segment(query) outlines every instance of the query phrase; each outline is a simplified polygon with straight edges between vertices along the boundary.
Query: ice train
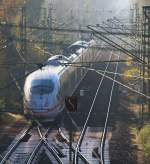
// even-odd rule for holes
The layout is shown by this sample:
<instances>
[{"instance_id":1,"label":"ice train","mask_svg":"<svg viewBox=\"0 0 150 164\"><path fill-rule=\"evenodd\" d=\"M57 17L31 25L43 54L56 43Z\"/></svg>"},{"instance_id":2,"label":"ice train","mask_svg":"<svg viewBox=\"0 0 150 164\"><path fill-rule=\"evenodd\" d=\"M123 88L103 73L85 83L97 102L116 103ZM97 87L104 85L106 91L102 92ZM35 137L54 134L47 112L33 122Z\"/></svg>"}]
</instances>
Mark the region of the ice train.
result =
<instances>
[{"instance_id":1,"label":"ice train","mask_svg":"<svg viewBox=\"0 0 150 164\"><path fill-rule=\"evenodd\" d=\"M65 96L71 96L87 72L87 71L80 68L64 65L67 63L79 62L94 61L98 56L96 49L92 48L95 44L95 40L90 40L89 42L83 41L78 41L74 43L68 47L66 49L63 53L63 55L56 55L49 58L44 64L42 68L35 71L28 75L25 81L24 88L24 115L31 116L37 119L44 121L54 121L57 117L63 110L65 106Z\"/></svg>"}]
</instances>

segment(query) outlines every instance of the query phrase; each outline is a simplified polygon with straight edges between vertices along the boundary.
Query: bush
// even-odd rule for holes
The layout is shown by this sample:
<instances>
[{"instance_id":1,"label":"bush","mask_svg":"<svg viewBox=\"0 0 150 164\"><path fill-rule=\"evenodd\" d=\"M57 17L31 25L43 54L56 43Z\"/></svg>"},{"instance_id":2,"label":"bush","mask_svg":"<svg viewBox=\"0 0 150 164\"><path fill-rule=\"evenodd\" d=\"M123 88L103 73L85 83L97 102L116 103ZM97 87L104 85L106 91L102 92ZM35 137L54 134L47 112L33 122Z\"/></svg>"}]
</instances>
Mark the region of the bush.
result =
<instances>
[{"instance_id":1,"label":"bush","mask_svg":"<svg viewBox=\"0 0 150 164\"><path fill-rule=\"evenodd\" d=\"M143 146L144 152L145 150L146 155L150 156L150 126L148 123L147 126L146 124L140 132L140 141Z\"/></svg>"}]
</instances>

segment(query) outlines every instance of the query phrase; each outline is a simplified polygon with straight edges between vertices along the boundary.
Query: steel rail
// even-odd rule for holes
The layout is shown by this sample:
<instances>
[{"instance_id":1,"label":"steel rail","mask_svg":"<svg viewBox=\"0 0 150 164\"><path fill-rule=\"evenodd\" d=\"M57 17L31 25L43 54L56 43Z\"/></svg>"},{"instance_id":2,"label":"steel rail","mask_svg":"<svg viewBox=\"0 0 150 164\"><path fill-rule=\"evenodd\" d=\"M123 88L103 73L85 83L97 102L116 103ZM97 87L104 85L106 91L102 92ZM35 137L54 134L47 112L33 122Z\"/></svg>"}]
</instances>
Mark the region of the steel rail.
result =
<instances>
[{"instance_id":1,"label":"steel rail","mask_svg":"<svg viewBox=\"0 0 150 164\"><path fill-rule=\"evenodd\" d=\"M80 131L76 123L70 114L71 113L69 113L65 110L66 113L69 118L74 126L78 131ZM59 129L59 133L61 137L62 135L62 138L66 140L67 141L65 141L68 146L69 146L69 139L66 137L65 136L60 128ZM81 159L87 164L91 163L79 152L81 151L78 151L78 153L78 154ZM102 54L100 54L101 50L97 52L96 59L99 53L100 56L99 57L99 60L102 56ZM75 153L75 148L72 144L71 150L72 148L73 153ZM97 157L97 158L101 159L99 158L95 152L95 156L97 156ZM91 63L92 65L96 63L94 62Z\"/></svg>"},{"instance_id":2,"label":"steel rail","mask_svg":"<svg viewBox=\"0 0 150 164\"><path fill-rule=\"evenodd\" d=\"M44 139L43 142L45 146L46 146L49 151L50 152L51 152L57 161L58 163L63 164L62 160L60 158L58 155L58 152L54 149L56 148L54 148L50 145L46 139Z\"/></svg>"},{"instance_id":3,"label":"steel rail","mask_svg":"<svg viewBox=\"0 0 150 164\"><path fill-rule=\"evenodd\" d=\"M108 125L110 112L112 98L115 84L115 82L114 80L113 82L110 95L109 102L108 106L107 113L105 121L104 128L102 135L102 137L100 145L100 154L101 164L105 164L104 153L105 144L107 132ZM115 81L116 75L116 73L118 69L118 65L119 63L116 64L114 79ZM119 55L118 58L119 60Z\"/></svg>"},{"instance_id":4,"label":"steel rail","mask_svg":"<svg viewBox=\"0 0 150 164\"><path fill-rule=\"evenodd\" d=\"M98 94L101 87L103 81L105 77L105 72L104 72L101 79L99 84L95 95L91 106L90 109L90 111L89 112L86 120L84 126L80 135L80 137L77 143L75 152L74 157L74 164L77 164L78 160L78 152L83 140L87 127L88 122L90 117L93 110L94 105ZM105 70L106 71L110 63L107 63ZM109 58L110 61L112 56L113 55L111 51L111 54Z\"/></svg>"},{"instance_id":5,"label":"steel rail","mask_svg":"<svg viewBox=\"0 0 150 164\"><path fill-rule=\"evenodd\" d=\"M52 147L48 142L47 137L50 130L49 127L48 129L44 135L43 137L42 135L42 140L44 144L47 148L49 151L50 152L51 152L57 161L58 163L63 164L63 163L59 156L58 155L56 150L54 150L56 149ZM42 134L42 133L41 132L41 134Z\"/></svg>"},{"instance_id":6,"label":"steel rail","mask_svg":"<svg viewBox=\"0 0 150 164\"><path fill-rule=\"evenodd\" d=\"M0 153L0 158L3 159L3 157Z\"/></svg>"},{"instance_id":7,"label":"steel rail","mask_svg":"<svg viewBox=\"0 0 150 164\"><path fill-rule=\"evenodd\" d=\"M59 132L60 136L64 139L66 144L69 146L70 141L69 140L64 134L60 128L59 127ZM85 155L84 157L80 151L78 151L78 155L85 163L86 164L90 164L90 162L86 159ZM72 148L73 153L75 153L75 148L72 144L71 150Z\"/></svg>"},{"instance_id":8,"label":"steel rail","mask_svg":"<svg viewBox=\"0 0 150 164\"><path fill-rule=\"evenodd\" d=\"M15 150L21 141L28 133L32 128L32 126L31 126L27 129L26 129L16 142L15 142L13 146L12 144L12 147L10 149L3 158L1 162L0 163L0 164L4 164Z\"/></svg>"},{"instance_id":9,"label":"steel rail","mask_svg":"<svg viewBox=\"0 0 150 164\"><path fill-rule=\"evenodd\" d=\"M27 164L32 164L32 163L35 158L37 153L42 145L45 145L46 149L47 148L50 153L52 153L55 158L58 162L58 163L63 164L63 163L59 157L56 150L50 146L47 140L47 136L50 130L50 128L47 129L44 135L43 135L41 130L39 126L37 128L40 139L39 143L38 144L33 151L29 158L27 162Z\"/></svg>"},{"instance_id":10,"label":"steel rail","mask_svg":"<svg viewBox=\"0 0 150 164\"><path fill-rule=\"evenodd\" d=\"M43 139L43 136L39 126L38 125L37 129L40 139L40 140L36 146L33 150L31 154L27 160L27 164L32 164L33 161L36 155L40 148L43 144L42 137Z\"/></svg>"},{"instance_id":11,"label":"steel rail","mask_svg":"<svg viewBox=\"0 0 150 164\"><path fill-rule=\"evenodd\" d=\"M40 147L42 146L43 142L41 139L40 141L34 149L32 153L27 161L27 164L32 164L33 161Z\"/></svg>"},{"instance_id":12,"label":"steel rail","mask_svg":"<svg viewBox=\"0 0 150 164\"><path fill-rule=\"evenodd\" d=\"M67 110L64 110L66 113L68 117L71 121L71 122L78 131L79 131L79 129L76 123L70 114ZM100 58L101 60L102 54L100 54L102 50L101 48L97 53L96 51L96 56L93 61L96 61L99 56L99 60ZM59 64L63 65L68 66L65 64L61 63ZM92 62L89 64L93 64L92 65L96 62ZM102 48L104 46L103 42L102 44ZM74 92L76 89L76 87L73 92L74 94ZM69 66L72 66L70 63ZM79 62L82 63L83 65L83 62ZM82 78L83 79L85 76ZM89 70L88 69L88 71L89 71Z\"/></svg>"},{"instance_id":13,"label":"steel rail","mask_svg":"<svg viewBox=\"0 0 150 164\"><path fill-rule=\"evenodd\" d=\"M56 149L51 146L50 145L48 142L47 137L50 130L51 129L48 129L42 139L45 146L46 146L49 151L50 152L54 155L55 159L61 164L63 164L62 160L60 158L57 153L57 151L55 150Z\"/></svg>"},{"instance_id":14,"label":"steel rail","mask_svg":"<svg viewBox=\"0 0 150 164\"><path fill-rule=\"evenodd\" d=\"M70 114L67 110L65 110L66 113L68 117L71 120L71 122L74 126L79 131L79 129L76 123ZM96 53L96 56L93 61L96 61L99 56L99 60L101 59L103 55L101 53L102 50L100 50ZM91 62L90 64L92 64L93 67L93 64L95 64L95 62ZM83 62L79 62L79 63L83 64ZM68 65L73 66L71 64ZM63 63L60 64L64 65ZM102 43L102 46L103 46L103 43ZM65 64L65 66L68 66ZM75 90L73 91L73 94ZM88 71L90 71L88 70ZM85 62L84 62L85 63ZM67 63L68 64L68 63ZM74 63L73 63L74 64ZM76 88L75 88L76 89Z\"/></svg>"},{"instance_id":15,"label":"steel rail","mask_svg":"<svg viewBox=\"0 0 150 164\"><path fill-rule=\"evenodd\" d=\"M27 163L28 164L32 164L33 161L36 155L43 143L42 139L41 139L43 136L41 130L40 132L40 127L38 126L37 128L40 139L40 140L36 146L33 150L31 154L27 160L26 164Z\"/></svg>"}]
</instances>

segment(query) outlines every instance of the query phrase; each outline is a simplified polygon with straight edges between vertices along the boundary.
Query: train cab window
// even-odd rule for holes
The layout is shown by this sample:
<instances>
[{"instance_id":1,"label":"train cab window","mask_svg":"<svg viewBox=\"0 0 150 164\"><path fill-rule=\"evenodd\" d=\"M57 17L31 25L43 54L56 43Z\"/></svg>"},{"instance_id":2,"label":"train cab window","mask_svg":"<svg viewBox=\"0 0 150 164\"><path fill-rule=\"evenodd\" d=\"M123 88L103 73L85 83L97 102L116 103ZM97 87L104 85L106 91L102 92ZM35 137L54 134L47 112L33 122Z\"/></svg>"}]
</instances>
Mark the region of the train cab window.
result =
<instances>
[{"instance_id":1,"label":"train cab window","mask_svg":"<svg viewBox=\"0 0 150 164\"><path fill-rule=\"evenodd\" d=\"M70 60L68 58L62 55L56 55L52 57L44 64L49 65L58 66L62 64L60 63L66 63Z\"/></svg>"},{"instance_id":2,"label":"train cab window","mask_svg":"<svg viewBox=\"0 0 150 164\"><path fill-rule=\"evenodd\" d=\"M44 79L40 80L35 80L34 79L33 84L31 88L31 93L34 94L40 94L40 95L52 93L54 89L54 84L52 80L47 79Z\"/></svg>"},{"instance_id":3,"label":"train cab window","mask_svg":"<svg viewBox=\"0 0 150 164\"><path fill-rule=\"evenodd\" d=\"M59 66L60 65L57 59L52 59L54 60L50 60L46 62L46 66L47 65Z\"/></svg>"}]
</instances>

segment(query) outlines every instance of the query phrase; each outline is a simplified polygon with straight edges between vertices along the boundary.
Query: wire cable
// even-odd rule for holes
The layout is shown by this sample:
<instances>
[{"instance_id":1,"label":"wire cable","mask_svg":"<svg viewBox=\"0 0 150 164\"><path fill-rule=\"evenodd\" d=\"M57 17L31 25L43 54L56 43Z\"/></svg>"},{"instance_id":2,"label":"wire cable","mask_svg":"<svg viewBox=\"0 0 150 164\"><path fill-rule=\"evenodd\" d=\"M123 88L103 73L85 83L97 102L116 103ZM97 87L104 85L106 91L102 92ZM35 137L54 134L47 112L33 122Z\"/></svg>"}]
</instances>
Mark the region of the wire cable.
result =
<instances>
[{"instance_id":1,"label":"wire cable","mask_svg":"<svg viewBox=\"0 0 150 164\"><path fill-rule=\"evenodd\" d=\"M131 91L138 94L139 95L140 95L150 100L150 96L149 96L145 94L130 87L122 83L117 80L114 80L115 82L116 83L120 85L125 88L126 88ZM95 69L90 68L85 66L79 65L69 65L71 66L78 67L79 68L88 70L93 71L97 73L102 76L103 76L103 73ZM110 80L112 80L114 79L110 77L111 76L105 75L106 78Z\"/></svg>"},{"instance_id":2,"label":"wire cable","mask_svg":"<svg viewBox=\"0 0 150 164\"><path fill-rule=\"evenodd\" d=\"M15 85L13 84L15 83L13 79L12 81L7 84L3 87L0 87L0 90L7 89L13 85ZM36 70L34 70L30 72L21 77L15 79L15 81L17 81L18 82L25 79L28 75L35 71Z\"/></svg>"},{"instance_id":3,"label":"wire cable","mask_svg":"<svg viewBox=\"0 0 150 164\"><path fill-rule=\"evenodd\" d=\"M110 45L116 48L127 55L133 58L134 59L135 59L140 62L143 63L145 63L145 61L144 61L140 58L138 57L128 50L124 48L118 44L102 34L100 31L94 29L93 26L89 25L86 27L91 30L92 32L93 30L93 35L109 44Z\"/></svg>"}]
</instances>

